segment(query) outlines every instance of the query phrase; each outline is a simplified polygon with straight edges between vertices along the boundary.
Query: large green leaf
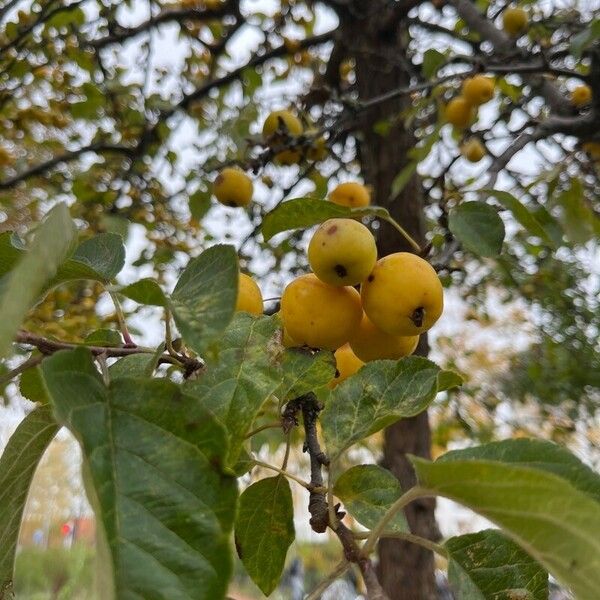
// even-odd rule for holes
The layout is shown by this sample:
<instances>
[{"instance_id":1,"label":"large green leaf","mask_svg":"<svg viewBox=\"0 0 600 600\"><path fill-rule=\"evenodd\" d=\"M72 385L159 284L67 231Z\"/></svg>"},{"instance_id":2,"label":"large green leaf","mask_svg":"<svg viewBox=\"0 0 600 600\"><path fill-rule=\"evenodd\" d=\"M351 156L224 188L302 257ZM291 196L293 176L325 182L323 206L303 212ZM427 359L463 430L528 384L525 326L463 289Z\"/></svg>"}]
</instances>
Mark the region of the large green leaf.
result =
<instances>
[{"instance_id":1,"label":"large green leaf","mask_svg":"<svg viewBox=\"0 0 600 600\"><path fill-rule=\"evenodd\" d=\"M508 192L499 190L485 189L480 192L493 197L497 200L506 208L510 210L516 220L532 235L540 238L548 245L555 246L551 237L533 213L514 196Z\"/></svg>"},{"instance_id":2,"label":"large green leaf","mask_svg":"<svg viewBox=\"0 0 600 600\"><path fill-rule=\"evenodd\" d=\"M45 450L60 428L53 417L50 406L43 406L33 410L20 424L9 440L0 458L0 599L11 590L14 562L20 526L28 492L37 466Z\"/></svg>"},{"instance_id":3,"label":"large green leaf","mask_svg":"<svg viewBox=\"0 0 600 600\"><path fill-rule=\"evenodd\" d=\"M282 348L278 341L280 325L276 317L254 317L247 313L239 312L222 336L221 349L217 359L208 359L205 373L198 380L189 382L186 386L187 392L197 397L202 405L210 410L226 427L230 435L229 465L234 465L239 456L244 439L263 404L275 391L282 381L281 361L282 357Z\"/></svg>"},{"instance_id":4,"label":"large green leaf","mask_svg":"<svg viewBox=\"0 0 600 600\"><path fill-rule=\"evenodd\" d=\"M328 201L309 198L298 198L281 203L264 217L260 228L266 241L278 233L289 230L310 227L321 223L331 218L352 216L352 209Z\"/></svg>"},{"instance_id":5,"label":"large green leaf","mask_svg":"<svg viewBox=\"0 0 600 600\"><path fill-rule=\"evenodd\" d=\"M282 403L286 401L308 393L326 385L334 378L336 369L333 353L326 351L313 352L302 348L289 348L283 354L282 361L283 377L280 385L275 393Z\"/></svg>"},{"instance_id":6,"label":"large green leaf","mask_svg":"<svg viewBox=\"0 0 600 600\"><path fill-rule=\"evenodd\" d=\"M129 285L116 288L117 291L124 296L144 305L150 305L163 307L167 305L167 299L159 285L154 279L145 278Z\"/></svg>"},{"instance_id":7,"label":"large green leaf","mask_svg":"<svg viewBox=\"0 0 600 600\"><path fill-rule=\"evenodd\" d=\"M101 233L81 243L70 257L59 269L53 285L66 281L80 279L90 279L108 282L114 278L124 266L125 258L125 250L122 237L114 233Z\"/></svg>"},{"instance_id":8,"label":"large green leaf","mask_svg":"<svg viewBox=\"0 0 600 600\"><path fill-rule=\"evenodd\" d=\"M450 211L449 218L449 229L465 248L478 255L484 257L497 256L501 251L505 233L503 222L494 208L482 202L471 201L462 203Z\"/></svg>"},{"instance_id":9,"label":"large green leaf","mask_svg":"<svg viewBox=\"0 0 600 600\"><path fill-rule=\"evenodd\" d=\"M497 530L491 529L475 533L453 537L446 541L445 546L449 555L448 577L458 600L547 600L548 596L548 576L546 571L530 556L514 542Z\"/></svg>"},{"instance_id":10,"label":"large green leaf","mask_svg":"<svg viewBox=\"0 0 600 600\"><path fill-rule=\"evenodd\" d=\"M600 475L583 463L573 454L557 444L546 440L519 438L490 443L479 446L448 452L439 458L439 462L470 459L481 460L493 460L508 463L513 463L547 471L555 474L567 480L575 487L600 502Z\"/></svg>"},{"instance_id":11,"label":"large green leaf","mask_svg":"<svg viewBox=\"0 0 600 600\"><path fill-rule=\"evenodd\" d=\"M447 497L468 507L498 525L529 554L565 585L571 588L578 600L595 600L600 586L600 503L576 487L568 480L547 469L531 466L531 455L528 463L522 464L455 456L448 459L431 462L413 456L412 460L420 485L432 494ZM539 458L539 463L544 464L543 453Z\"/></svg>"},{"instance_id":12,"label":"large green leaf","mask_svg":"<svg viewBox=\"0 0 600 600\"><path fill-rule=\"evenodd\" d=\"M190 347L201 354L212 348L218 338L231 320L235 311L238 289L238 260L234 247L229 245L216 245L206 250L199 256L191 260L179 279L169 302L177 326L183 338Z\"/></svg>"},{"instance_id":13,"label":"large green leaf","mask_svg":"<svg viewBox=\"0 0 600 600\"><path fill-rule=\"evenodd\" d=\"M277 586L282 574L288 549L295 537L293 518L293 501L289 484L285 476L279 476L263 479L249 486L240 497L238 513L235 524L235 540L238 553L248 574L265 595L269 595Z\"/></svg>"},{"instance_id":14,"label":"large green leaf","mask_svg":"<svg viewBox=\"0 0 600 600\"><path fill-rule=\"evenodd\" d=\"M450 376L431 361L421 357L411 356L398 361L386 360L369 363L356 374L336 387L330 394L321 418L323 430L328 450L333 459L354 443L376 432L399 419L416 415L425 410L439 392L459 384L460 380L453 372Z\"/></svg>"},{"instance_id":15,"label":"large green leaf","mask_svg":"<svg viewBox=\"0 0 600 600\"><path fill-rule=\"evenodd\" d=\"M222 426L192 397L185 395L177 385L165 379L115 378L108 388L103 384L87 349L58 352L43 362L44 377L57 418L70 428L81 444L90 482L93 486L90 497L97 500L97 515L110 553L112 598L160 598L211 600L224 597L231 570L229 535L233 524L237 492L235 480L224 473L221 466L227 450L227 439Z\"/></svg>"},{"instance_id":16,"label":"large green leaf","mask_svg":"<svg viewBox=\"0 0 600 600\"><path fill-rule=\"evenodd\" d=\"M399 481L390 471L376 465L357 465L342 473L336 481L334 487L334 493L344 504L345 509L358 521L367 528L372 529L376 527L391 506L401 496L401 489ZM404 513L398 512L386 528L386 532L408 531L408 527Z\"/></svg>"},{"instance_id":17,"label":"large green leaf","mask_svg":"<svg viewBox=\"0 0 600 600\"><path fill-rule=\"evenodd\" d=\"M45 285L54 277L60 264L65 260L75 238L76 230L66 205L61 203L55 206L49 213L46 219L38 228L30 249L26 254L22 255L15 266L8 275L0 296L0 358L6 355L11 343L27 312L35 302Z\"/></svg>"}]
</instances>

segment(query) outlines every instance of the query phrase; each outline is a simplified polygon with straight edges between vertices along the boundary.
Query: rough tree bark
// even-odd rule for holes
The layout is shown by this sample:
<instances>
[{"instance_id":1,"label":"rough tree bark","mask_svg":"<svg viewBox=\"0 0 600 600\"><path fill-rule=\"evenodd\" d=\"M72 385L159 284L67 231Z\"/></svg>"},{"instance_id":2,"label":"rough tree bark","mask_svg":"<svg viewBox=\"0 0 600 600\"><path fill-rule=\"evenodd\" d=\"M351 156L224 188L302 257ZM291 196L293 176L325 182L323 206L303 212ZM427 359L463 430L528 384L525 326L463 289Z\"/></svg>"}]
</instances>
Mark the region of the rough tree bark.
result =
<instances>
[{"instance_id":1,"label":"rough tree bark","mask_svg":"<svg viewBox=\"0 0 600 600\"><path fill-rule=\"evenodd\" d=\"M414 176L397 198L392 199L390 191L393 179L408 162L407 151L415 145L415 137L412 131L404 127L400 114L407 100L399 98L380 104L361 115L359 154L365 179L372 186L374 203L388 208L393 216L421 244L424 239L424 202L422 185L418 177ZM366 100L410 83L410 62L407 58L404 29L396 18L390 20L386 10L391 5L383 0L369 0L369 2L353 2L354 9L341 15L341 39L345 41L348 54L355 58L358 91L360 100ZM432 553L416 545L396 540L385 540L380 543L378 575L385 591L392 600L428 600L437 598L434 575L434 561ZM406 457L408 453L430 458L430 429L427 412L416 417L400 421L386 430L382 463L396 475L405 489L413 485L415 480L414 473ZM434 515L435 501L428 499L413 503L405 510L412 532L433 540L440 538ZM380 256L399 251L410 251L410 247L394 228L383 223L378 232L378 245ZM384 117L389 118L399 117L387 135L376 134L373 125ZM425 356L428 350L427 337L423 336L417 352Z\"/></svg>"}]
</instances>

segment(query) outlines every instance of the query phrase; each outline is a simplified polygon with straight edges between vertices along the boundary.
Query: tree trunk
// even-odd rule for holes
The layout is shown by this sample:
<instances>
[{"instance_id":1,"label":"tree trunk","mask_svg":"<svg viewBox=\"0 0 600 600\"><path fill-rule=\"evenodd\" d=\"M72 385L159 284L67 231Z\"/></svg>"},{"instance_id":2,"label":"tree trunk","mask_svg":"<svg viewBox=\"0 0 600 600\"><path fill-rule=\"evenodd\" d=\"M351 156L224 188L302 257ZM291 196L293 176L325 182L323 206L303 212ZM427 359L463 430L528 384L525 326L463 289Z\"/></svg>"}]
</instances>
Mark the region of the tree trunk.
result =
<instances>
[{"instance_id":1,"label":"tree trunk","mask_svg":"<svg viewBox=\"0 0 600 600\"><path fill-rule=\"evenodd\" d=\"M405 128L400 114L407 100L401 98L388 101L360 114L362 139L359 140L359 154L365 179L372 186L374 203L388 208L393 217L421 244L424 239L423 189L419 178L414 176L396 199L391 198L391 186L395 177L409 161L407 151L415 145L414 132ZM382 31L381 24L387 2L380 0L354 4L363 14L348 15L341 19L341 37L345 42L348 54L355 58L357 85L360 100L366 100L410 83L409 63L403 41L403 28L396 23L394 28ZM383 540L379 545L378 574L383 587L391 600L428 600L437 598L434 574L434 562L432 553L416 545L397 540ZM406 454L430 457L430 430L427 412L415 417L400 421L386 430L382 464L398 477L404 490L411 487L416 480ZM406 514L412 532L430 539L439 539L439 533L435 520L435 499L414 502L406 508ZM380 256L399 251L410 251L410 247L397 231L383 222L377 233ZM373 126L382 119L394 119L394 124L385 135L376 133ZM426 336L422 336L417 353L426 356L428 349Z\"/></svg>"}]
</instances>

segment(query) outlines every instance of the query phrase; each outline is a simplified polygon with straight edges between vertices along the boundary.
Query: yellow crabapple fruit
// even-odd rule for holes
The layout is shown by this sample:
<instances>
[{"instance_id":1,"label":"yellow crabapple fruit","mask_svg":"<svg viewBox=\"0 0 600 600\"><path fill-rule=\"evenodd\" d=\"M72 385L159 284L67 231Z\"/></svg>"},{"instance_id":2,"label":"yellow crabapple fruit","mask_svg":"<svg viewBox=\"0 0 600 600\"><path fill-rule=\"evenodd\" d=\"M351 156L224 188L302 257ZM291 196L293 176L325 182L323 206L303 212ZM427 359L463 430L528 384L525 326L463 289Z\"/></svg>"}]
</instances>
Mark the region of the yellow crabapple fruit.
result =
<instances>
[{"instance_id":1,"label":"yellow crabapple fruit","mask_svg":"<svg viewBox=\"0 0 600 600\"><path fill-rule=\"evenodd\" d=\"M359 284L366 279L371 272L377 260L377 249L375 240L372 234L366 226L356 220L341 218L333 218L322 223L312 237L308 247L308 261L314 273L321 281L334 286L351 286Z\"/></svg>"}]
</instances>

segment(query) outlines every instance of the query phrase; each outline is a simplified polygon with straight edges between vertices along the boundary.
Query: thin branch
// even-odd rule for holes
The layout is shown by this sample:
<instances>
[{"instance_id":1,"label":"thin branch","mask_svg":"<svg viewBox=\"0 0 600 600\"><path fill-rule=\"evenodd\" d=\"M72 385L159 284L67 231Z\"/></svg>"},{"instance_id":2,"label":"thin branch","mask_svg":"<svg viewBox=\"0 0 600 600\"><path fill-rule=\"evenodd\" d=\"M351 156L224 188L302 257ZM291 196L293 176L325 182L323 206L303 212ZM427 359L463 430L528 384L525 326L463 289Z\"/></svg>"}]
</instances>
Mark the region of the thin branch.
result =
<instances>
[{"instance_id":1,"label":"thin branch","mask_svg":"<svg viewBox=\"0 0 600 600\"><path fill-rule=\"evenodd\" d=\"M247 70L262 65L270 60L289 54L290 50L285 44L283 44L261 55L257 55L245 64L231 71L219 78L209 81L192 92L183 96L183 97L177 104L163 112L162 119L169 117L179 110L185 110L194 102L204 97L213 89L220 87L237 79ZM320 34L307 38L299 42L298 49L305 49L327 43L333 40L335 35L336 30L331 30Z\"/></svg>"},{"instance_id":2,"label":"thin branch","mask_svg":"<svg viewBox=\"0 0 600 600\"><path fill-rule=\"evenodd\" d=\"M482 14L471 0L449 0L460 16L471 30L478 32L483 38L491 43L496 53L502 58L507 58L511 55L521 55L520 51L509 37ZM560 114L564 114L570 112L570 106L563 95L555 84L542 77L536 75L525 78L527 82L540 89L540 92L554 111Z\"/></svg>"},{"instance_id":3,"label":"thin branch","mask_svg":"<svg viewBox=\"0 0 600 600\"><path fill-rule=\"evenodd\" d=\"M131 156L135 154L136 149L129 147L98 142L56 156L6 180L0 182L0 190L6 190L12 188L21 182L33 177L43 175L55 167L63 163L68 163L87 153L100 153L104 152L122 154L126 156Z\"/></svg>"},{"instance_id":4,"label":"thin branch","mask_svg":"<svg viewBox=\"0 0 600 600\"><path fill-rule=\"evenodd\" d=\"M421 546L445 558L448 558L448 552L442 545L417 535L406 532L386 532L379 537L382 538L390 538L401 539Z\"/></svg>"},{"instance_id":5,"label":"thin branch","mask_svg":"<svg viewBox=\"0 0 600 600\"><path fill-rule=\"evenodd\" d=\"M44 356L40 354L36 354L31 356L26 360L18 366L8 372L0 378L0 386L3 386L9 382L14 378L19 375L23 372L30 368L34 367L41 363L44 358Z\"/></svg>"},{"instance_id":6,"label":"thin branch","mask_svg":"<svg viewBox=\"0 0 600 600\"><path fill-rule=\"evenodd\" d=\"M103 355L108 358L115 358L139 354L147 354L151 355L155 354L155 349L140 346L132 347L108 347L64 342L52 340L24 330L20 330L15 337L15 342L17 343L35 347L44 355L50 355L62 350L70 350L78 348L86 348L95 356ZM176 359L167 354L162 354L159 359L159 363L179 364L185 369L186 374L195 372L203 368L203 363L196 359L181 355Z\"/></svg>"},{"instance_id":7,"label":"thin branch","mask_svg":"<svg viewBox=\"0 0 600 600\"><path fill-rule=\"evenodd\" d=\"M253 460L253 463L257 466L276 472L294 481L309 491L313 490L313 486L309 483L283 469L258 460Z\"/></svg>"},{"instance_id":8,"label":"thin branch","mask_svg":"<svg viewBox=\"0 0 600 600\"><path fill-rule=\"evenodd\" d=\"M279 421L272 423L268 423L257 428L251 431L247 434L246 433L245 439L248 439L257 434L265 430L273 428L281 428L283 424Z\"/></svg>"},{"instance_id":9,"label":"thin branch","mask_svg":"<svg viewBox=\"0 0 600 600\"><path fill-rule=\"evenodd\" d=\"M488 179L485 188L493 188L501 171L505 168L514 155L530 143L534 142L541 138L543 135L539 129L533 132L523 132L510 144L502 154L495 158L488 171Z\"/></svg>"},{"instance_id":10,"label":"thin branch","mask_svg":"<svg viewBox=\"0 0 600 600\"><path fill-rule=\"evenodd\" d=\"M208 9L193 8L183 9L167 9L139 24L133 27L123 27L119 26L110 34L106 36L90 42L83 42L83 44L97 49L101 49L107 46L135 38L139 35L157 27L162 24L173 22L181 22L187 20L206 20L219 19L235 13L228 2L218 8Z\"/></svg>"},{"instance_id":11,"label":"thin branch","mask_svg":"<svg viewBox=\"0 0 600 600\"><path fill-rule=\"evenodd\" d=\"M363 552L367 556L373 551L378 540L382 536L390 522L397 514L401 510L412 501L427 495L426 491L418 487L413 487L406 492L390 507L374 529L371 532L363 548Z\"/></svg>"},{"instance_id":12,"label":"thin branch","mask_svg":"<svg viewBox=\"0 0 600 600\"><path fill-rule=\"evenodd\" d=\"M318 439L317 428L317 419L322 407L312 392L288 402L283 416L289 424L297 422L295 415L301 411L303 416L303 424L305 437L304 450L309 453L311 476L310 484L314 487L310 493L308 509L311 515L310 522L312 529L318 533L324 533L328 527L335 533L343 547L345 559L349 562L354 563L359 567L367 589L367 595L370 600L388 600L378 580L371 561L358 545L351 530L343 524L341 520L345 514L339 511L339 506L334 506L334 521L330 522L330 511L326 495L327 491L323 487L322 466L329 466L329 459L321 449Z\"/></svg>"},{"instance_id":13,"label":"thin branch","mask_svg":"<svg viewBox=\"0 0 600 600\"><path fill-rule=\"evenodd\" d=\"M346 572L350 566L348 562L344 560L339 563L330 574L317 585L305 599L306 600L319 600L321 596L329 586Z\"/></svg>"}]
</instances>

